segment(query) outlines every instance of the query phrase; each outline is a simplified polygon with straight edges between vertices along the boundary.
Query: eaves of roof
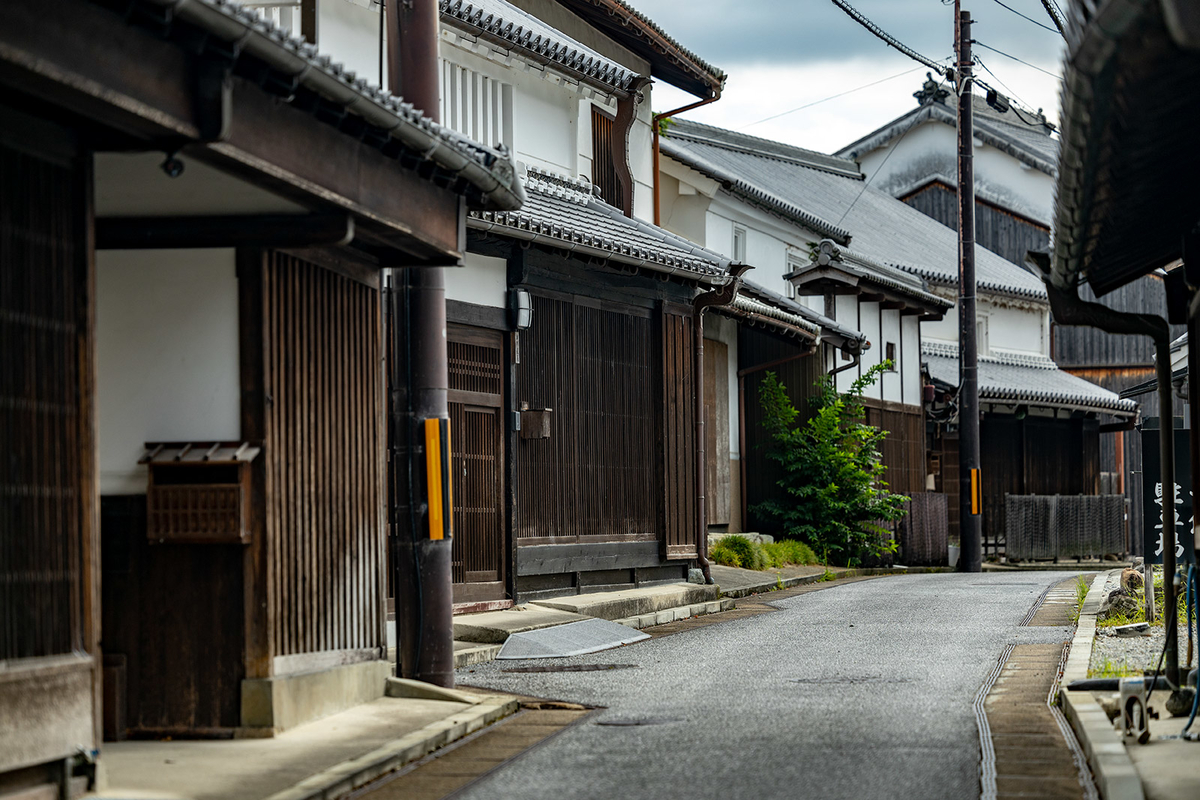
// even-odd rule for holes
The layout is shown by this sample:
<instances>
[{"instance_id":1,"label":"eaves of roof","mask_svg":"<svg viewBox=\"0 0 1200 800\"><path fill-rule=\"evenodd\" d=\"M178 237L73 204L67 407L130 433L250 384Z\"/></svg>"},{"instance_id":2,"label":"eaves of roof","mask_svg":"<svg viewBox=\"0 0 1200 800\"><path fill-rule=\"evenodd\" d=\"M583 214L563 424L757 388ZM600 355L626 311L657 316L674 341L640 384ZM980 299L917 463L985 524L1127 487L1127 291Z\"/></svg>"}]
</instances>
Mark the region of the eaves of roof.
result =
<instances>
[{"instance_id":1,"label":"eaves of roof","mask_svg":"<svg viewBox=\"0 0 1200 800\"><path fill-rule=\"evenodd\" d=\"M610 261L702 284L725 285L730 258L699 246L662 228L626 216L619 210L596 198L591 184L529 167L524 181L527 203L519 210L471 211L466 224L469 228L555 248L588 257Z\"/></svg>"},{"instance_id":2,"label":"eaves of roof","mask_svg":"<svg viewBox=\"0 0 1200 800\"><path fill-rule=\"evenodd\" d=\"M726 190L735 195L816 233L844 245L850 241L850 232L824 220L792 203L751 183L731 172L710 162L702 157L673 143L669 137L662 137L660 141L660 150L670 157L719 181ZM679 136L679 138L691 139L693 137Z\"/></svg>"},{"instance_id":3,"label":"eaves of roof","mask_svg":"<svg viewBox=\"0 0 1200 800\"><path fill-rule=\"evenodd\" d=\"M743 278L737 299L749 299L773 309L785 319L796 318L803 321L819 330L821 340L847 352L854 353L862 352L867 344L865 335L836 321L761 285Z\"/></svg>"},{"instance_id":4,"label":"eaves of roof","mask_svg":"<svg viewBox=\"0 0 1200 800\"><path fill-rule=\"evenodd\" d=\"M843 262L858 266L863 278L870 283L874 283L915 299L925 304L944 311L954 306L953 302L926 290L923 284L923 279L899 268L879 262L843 248L840 252Z\"/></svg>"},{"instance_id":5,"label":"eaves of roof","mask_svg":"<svg viewBox=\"0 0 1200 800\"><path fill-rule=\"evenodd\" d=\"M560 4L602 31L620 44L647 59L651 64L651 74L681 89L701 98L714 98L720 96L726 77L723 71L708 63L667 34L659 25L623 0L557 0Z\"/></svg>"},{"instance_id":6,"label":"eaves of roof","mask_svg":"<svg viewBox=\"0 0 1200 800\"><path fill-rule=\"evenodd\" d=\"M856 141L835 152L837 156L856 159L881 147L927 121L935 121L957 128L957 111L941 102L931 101L918 107ZM979 140L1052 177L1057 174L1057 164L1050 158L1007 130L1005 124L996 122L977 114L973 120L973 133Z\"/></svg>"},{"instance_id":7,"label":"eaves of roof","mask_svg":"<svg viewBox=\"0 0 1200 800\"><path fill-rule=\"evenodd\" d=\"M636 76L634 72L594 51L504 0L440 0L441 17L444 22L462 31L520 51L537 62L552 65L565 72L608 91L627 92Z\"/></svg>"},{"instance_id":8,"label":"eaves of roof","mask_svg":"<svg viewBox=\"0 0 1200 800\"><path fill-rule=\"evenodd\" d=\"M1023 403L1055 408L1067 408L1130 416L1139 412L1137 403L1121 398L1112 392L1060 369L1047 357L1007 354L978 357L979 396L982 401L1009 404ZM958 383L958 346L921 342L922 359L929 365L931 377L944 386L955 387Z\"/></svg>"},{"instance_id":9,"label":"eaves of roof","mask_svg":"<svg viewBox=\"0 0 1200 800\"><path fill-rule=\"evenodd\" d=\"M477 196L476 204L482 208L518 209L524 200L523 191L509 154L484 146L432 121L409 103L380 89L332 60L302 38L293 35L233 0L142 0L162 9L167 15L190 24L231 47L235 53L252 56L290 81L341 107L345 113L359 117L376 132L384 147L391 139L445 175L442 179L451 185L460 178L471 190L458 192Z\"/></svg>"},{"instance_id":10,"label":"eaves of roof","mask_svg":"<svg viewBox=\"0 0 1200 800\"><path fill-rule=\"evenodd\" d=\"M1200 198L1193 188L1200 179L1200 152L1195 145L1195 131L1200 125L1200 110L1192 100L1200 75L1195 13L1166 15L1173 2L1146 0L1093 0L1072 3L1068 11L1067 42L1062 99L1063 145L1056 191L1052 261L1049 281L1067 291L1085 277L1098 297L1175 260L1182 254L1182 238L1200 216Z\"/></svg>"}]
</instances>

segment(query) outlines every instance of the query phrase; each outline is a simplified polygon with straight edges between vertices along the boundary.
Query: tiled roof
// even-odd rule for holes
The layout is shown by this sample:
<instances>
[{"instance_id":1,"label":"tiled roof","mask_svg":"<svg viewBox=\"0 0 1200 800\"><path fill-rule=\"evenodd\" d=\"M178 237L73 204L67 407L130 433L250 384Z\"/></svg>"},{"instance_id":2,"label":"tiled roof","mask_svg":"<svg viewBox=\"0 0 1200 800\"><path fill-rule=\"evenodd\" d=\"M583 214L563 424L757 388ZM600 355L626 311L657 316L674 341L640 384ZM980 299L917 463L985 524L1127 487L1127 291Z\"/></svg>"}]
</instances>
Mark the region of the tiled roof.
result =
<instances>
[{"instance_id":1,"label":"tiled roof","mask_svg":"<svg viewBox=\"0 0 1200 800\"><path fill-rule=\"evenodd\" d=\"M1073 407L1126 415L1136 413L1138 406L1132 401L1120 399L1117 394L1057 368L1052 360L1041 356L1007 354L978 357L980 400L1007 403L1030 403L1056 407ZM922 342L922 360L928 364L931 377L943 385L954 387L959 384L958 346Z\"/></svg>"},{"instance_id":2,"label":"tiled roof","mask_svg":"<svg viewBox=\"0 0 1200 800\"><path fill-rule=\"evenodd\" d=\"M839 249L839 255L843 265L850 266L872 282L917 299L930 305L943 309L953 308L953 302L927 291L923 279L897 267L874 260L848 249Z\"/></svg>"},{"instance_id":3,"label":"tiled roof","mask_svg":"<svg viewBox=\"0 0 1200 800\"><path fill-rule=\"evenodd\" d=\"M973 131L976 138L1053 177L1057 171L1059 141L1050 134L1050 129L1034 120L1024 121L1016 110L1000 112L987 105L985 98L973 94ZM956 99L952 91L944 101L930 100L860 139L838 150L836 155L855 159L884 145L924 122L934 120L953 127L957 126Z\"/></svg>"},{"instance_id":4,"label":"tiled roof","mask_svg":"<svg viewBox=\"0 0 1200 800\"><path fill-rule=\"evenodd\" d=\"M519 211L472 211L467 219L470 228L548 245L663 273L674 274L705 283L724 283L730 259L692 243L664 229L626 216L594 195L592 184L530 167L524 179L526 202Z\"/></svg>"},{"instance_id":5,"label":"tiled roof","mask_svg":"<svg viewBox=\"0 0 1200 800\"><path fill-rule=\"evenodd\" d=\"M236 43L238 52L249 54L317 95L360 118L379 133L383 142L392 139L447 173L452 183L455 177L464 180L488 207L518 208L523 198L513 165L507 153L484 146L432 121L409 103L384 91L319 51L316 46L263 18L257 11L232 0L196 0L181 4L173 0L150 0L220 41Z\"/></svg>"},{"instance_id":6,"label":"tiled roof","mask_svg":"<svg viewBox=\"0 0 1200 800\"><path fill-rule=\"evenodd\" d=\"M443 20L458 28L495 39L531 54L536 59L555 64L612 89L627 90L634 78L635 73L557 30L525 11L503 0L439 0Z\"/></svg>"},{"instance_id":7,"label":"tiled roof","mask_svg":"<svg viewBox=\"0 0 1200 800\"><path fill-rule=\"evenodd\" d=\"M955 231L851 174L858 169L853 162L704 125L680 120L660 142L664 153L722 182L731 175L766 194L779 198L822 220L825 227L837 226L850 234L849 250L876 262L889 265L941 285L958 285L958 243ZM1043 283L1029 272L982 247L976 247L977 285L981 291L1046 301ZM757 150L750 145L756 140L765 144ZM823 233L819 226L806 226L818 233Z\"/></svg>"},{"instance_id":8,"label":"tiled roof","mask_svg":"<svg viewBox=\"0 0 1200 800\"><path fill-rule=\"evenodd\" d=\"M623 0L558 0L560 4L604 30L621 44L638 53L651 62L653 75L663 78L676 86L699 96L719 96L727 75L718 68L708 63L668 34L658 24Z\"/></svg>"},{"instance_id":9,"label":"tiled roof","mask_svg":"<svg viewBox=\"0 0 1200 800\"><path fill-rule=\"evenodd\" d=\"M852 351L860 351L866 342L866 336L859 331L843 325L838 322L776 292L743 277L737 300L745 299L776 310L776 314L785 315L787 319L793 317L803 321L820 331L822 339L839 347L847 346Z\"/></svg>"}]
</instances>

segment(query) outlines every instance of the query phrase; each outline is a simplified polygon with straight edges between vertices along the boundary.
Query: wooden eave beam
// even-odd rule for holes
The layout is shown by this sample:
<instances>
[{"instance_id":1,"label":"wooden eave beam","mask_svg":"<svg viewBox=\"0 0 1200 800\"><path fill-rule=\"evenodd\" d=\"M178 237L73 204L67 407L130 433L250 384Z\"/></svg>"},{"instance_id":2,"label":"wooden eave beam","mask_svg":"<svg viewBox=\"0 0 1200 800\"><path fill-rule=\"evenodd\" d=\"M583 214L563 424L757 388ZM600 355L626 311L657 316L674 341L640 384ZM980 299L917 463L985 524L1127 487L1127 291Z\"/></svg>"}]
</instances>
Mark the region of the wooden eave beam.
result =
<instances>
[{"instance_id":1,"label":"wooden eave beam","mask_svg":"<svg viewBox=\"0 0 1200 800\"><path fill-rule=\"evenodd\" d=\"M121 16L85 0L46 0L40 3L0 3L0 81L12 103L21 105L21 96L40 106L51 105L87 134L111 143L114 131L130 138L130 150L177 150L306 205L353 214L361 235L401 251L398 260L418 265L427 262L453 263L462 257L462 199L450 190L440 188L371 146L270 95L246 80L231 77L221 141L202 141L203 129L213 127L196 89L199 59L179 46L125 22Z\"/></svg>"},{"instance_id":2,"label":"wooden eave beam","mask_svg":"<svg viewBox=\"0 0 1200 800\"><path fill-rule=\"evenodd\" d=\"M346 214L320 215L288 215L188 216L156 217L105 217L96 219L96 249L172 249L249 247L290 248L316 246L347 245L354 237L353 218Z\"/></svg>"}]
</instances>

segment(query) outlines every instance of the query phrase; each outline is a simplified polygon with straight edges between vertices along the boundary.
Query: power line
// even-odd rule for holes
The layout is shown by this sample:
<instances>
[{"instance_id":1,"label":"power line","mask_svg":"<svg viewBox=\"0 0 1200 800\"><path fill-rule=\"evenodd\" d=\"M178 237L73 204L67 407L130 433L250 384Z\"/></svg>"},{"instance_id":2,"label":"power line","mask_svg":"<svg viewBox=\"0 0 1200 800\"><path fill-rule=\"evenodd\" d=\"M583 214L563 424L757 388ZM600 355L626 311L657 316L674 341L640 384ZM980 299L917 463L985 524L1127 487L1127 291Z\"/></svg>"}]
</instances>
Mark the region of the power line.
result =
<instances>
[{"instance_id":1,"label":"power line","mask_svg":"<svg viewBox=\"0 0 1200 800\"><path fill-rule=\"evenodd\" d=\"M1017 103L1012 105L1012 110L1028 124L1028 120L1024 119L1017 107L1019 103L1031 116L1035 114L1031 105L1022 98L1018 96L1001 80L997 74L993 71L976 54L975 61L1004 89L1010 99L1015 99ZM974 80L978 85L987 90L995 91L995 89L979 79Z\"/></svg>"},{"instance_id":2,"label":"power line","mask_svg":"<svg viewBox=\"0 0 1200 800\"><path fill-rule=\"evenodd\" d=\"M1056 79L1061 80L1061 76L1030 63L1010 54L973 39L973 43L977 45L1029 67L1048 75Z\"/></svg>"},{"instance_id":3,"label":"power line","mask_svg":"<svg viewBox=\"0 0 1200 800\"><path fill-rule=\"evenodd\" d=\"M864 89L872 87L919 70L922 67L915 67L903 72L851 89L790 109L756 121L740 127L740 130L796 112Z\"/></svg>"},{"instance_id":4,"label":"power line","mask_svg":"<svg viewBox=\"0 0 1200 800\"><path fill-rule=\"evenodd\" d=\"M1000 0L994 0L997 4L1013 13L1042 28L1053 33L1063 34L1061 30L1051 27L1041 22L1030 17L1013 7Z\"/></svg>"},{"instance_id":5,"label":"power line","mask_svg":"<svg viewBox=\"0 0 1200 800\"><path fill-rule=\"evenodd\" d=\"M943 65L915 51L887 33L843 0L831 0L835 5L878 38L907 56L923 64L936 72L944 78L950 70Z\"/></svg>"}]
</instances>

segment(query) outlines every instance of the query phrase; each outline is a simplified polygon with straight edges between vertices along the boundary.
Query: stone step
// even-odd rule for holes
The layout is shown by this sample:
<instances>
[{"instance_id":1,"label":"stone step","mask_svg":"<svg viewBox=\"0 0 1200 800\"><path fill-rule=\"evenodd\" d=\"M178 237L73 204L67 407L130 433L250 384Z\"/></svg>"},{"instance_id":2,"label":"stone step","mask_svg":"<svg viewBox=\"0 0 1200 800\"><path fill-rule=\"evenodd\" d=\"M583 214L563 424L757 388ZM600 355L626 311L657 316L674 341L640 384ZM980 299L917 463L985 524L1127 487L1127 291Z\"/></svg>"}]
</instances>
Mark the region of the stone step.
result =
<instances>
[{"instance_id":1,"label":"stone step","mask_svg":"<svg viewBox=\"0 0 1200 800\"><path fill-rule=\"evenodd\" d=\"M719 586L687 583L671 583L617 591L592 593L535 601L528 605L585 616L613 620L620 620L687 606L698 605L719 600L720 594Z\"/></svg>"},{"instance_id":2,"label":"stone step","mask_svg":"<svg viewBox=\"0 0 1200 800\"><path fill-rule=\"evenodd\" d=\"M721 599L667 609L615 620L619 623L635 629L641 629L699 616L727 611L735 608L735 601L729 597Z\"/></svg>"}]
</instances>

